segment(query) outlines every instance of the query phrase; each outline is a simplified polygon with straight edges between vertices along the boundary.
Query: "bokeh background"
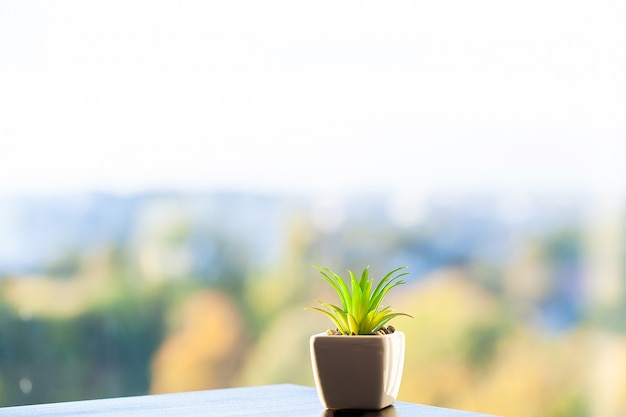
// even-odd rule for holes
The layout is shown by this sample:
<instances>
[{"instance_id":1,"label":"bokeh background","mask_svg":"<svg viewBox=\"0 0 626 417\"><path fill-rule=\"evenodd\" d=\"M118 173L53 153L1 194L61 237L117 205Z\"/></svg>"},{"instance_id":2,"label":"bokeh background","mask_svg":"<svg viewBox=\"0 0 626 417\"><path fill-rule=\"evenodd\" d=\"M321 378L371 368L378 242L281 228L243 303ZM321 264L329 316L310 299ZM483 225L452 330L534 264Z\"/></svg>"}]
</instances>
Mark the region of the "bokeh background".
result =
<instances>
[{"instance_id":1,"label":"bokeh background","mask_svg":"<svg viewBox=\"0 0 626 417\"><path fill-rule=\"evenodd\" d=\"M378 279L394 267L408 265L408 283L387 298L395 309L414 315L392 322L407 334L407 354L400 400L509 416L623 416L626 412L626 177L622 163L626 150L626 6L615 1L468 2L268 1L1 1L0 6L0 406L279 383L313 384L308 351L308 336L331 327L323 315L303 310L318 298L336 300L312 266L323 265L342 275L369 267Z\"/></svg>"}]
</instances>

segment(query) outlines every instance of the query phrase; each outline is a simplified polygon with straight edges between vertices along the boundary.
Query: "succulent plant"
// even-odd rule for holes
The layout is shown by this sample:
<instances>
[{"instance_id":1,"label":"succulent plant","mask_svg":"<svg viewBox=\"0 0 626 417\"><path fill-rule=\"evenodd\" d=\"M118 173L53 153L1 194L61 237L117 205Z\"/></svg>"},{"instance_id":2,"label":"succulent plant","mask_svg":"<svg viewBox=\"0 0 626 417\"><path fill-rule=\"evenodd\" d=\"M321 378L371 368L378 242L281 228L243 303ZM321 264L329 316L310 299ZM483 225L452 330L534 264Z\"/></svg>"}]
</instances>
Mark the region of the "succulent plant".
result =
<instances>
[{"instance_id":1,"label":"succulent plant","mask_svg":"<svg viewBox=\"0 0 626 417\"><path fill-rule=\"evenodd\" d=\"M406 282L399 278L409 274L405 272L400 273L406 266L397 268L386 274L372 292L373 280L369 278L369 267L365 268L358 281L352 271L349 270L351 290L341 277L327 268L316 266L315 268L319 270L322 278L328 282L336 291L341 301L341 307L318 300L323 308L313 307L308 308L325 314L335 325L339 334L350 335L368 335L376 333L393 318L399 316L411 316L405 313L396 313L389 307L380 307L385 295L393 288Z\"/></svg>"}]
</instances>

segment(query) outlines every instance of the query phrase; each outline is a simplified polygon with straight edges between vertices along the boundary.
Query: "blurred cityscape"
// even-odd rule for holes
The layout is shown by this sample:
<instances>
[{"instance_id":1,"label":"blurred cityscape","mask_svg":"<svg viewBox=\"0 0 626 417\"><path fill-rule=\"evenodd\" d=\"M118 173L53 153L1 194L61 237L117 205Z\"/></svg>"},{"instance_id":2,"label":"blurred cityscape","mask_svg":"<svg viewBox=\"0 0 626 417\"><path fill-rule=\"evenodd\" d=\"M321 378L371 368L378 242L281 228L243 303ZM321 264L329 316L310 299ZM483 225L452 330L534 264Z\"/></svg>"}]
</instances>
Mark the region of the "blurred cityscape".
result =
<instances>
[{"instance_id":1,"label":"blurred cityscape","mask_svg":"<svg viewBox=\"0 0 626 417\"><path fill-rule=\"evenodd\" d=\"M319 298L335 300L313 266L323 265L342 275L348 270L359 271L369 264L375 278L402 264L409 267L408 284L387 299L395 309L414 315L414 319L398 318L392 323L407 334L407 354L400 400L509 416L573 417L626 415L626 298L624 289L626 252L626 213L619 199L599 200L576 194L447 194L273 195L220 192L188 194L167 192L126 195L98 194L0 197L0 406L289 382L313 386L308 347L308 336L331 327L323 316L303 309Z\"/></svg>"}]
</instances>

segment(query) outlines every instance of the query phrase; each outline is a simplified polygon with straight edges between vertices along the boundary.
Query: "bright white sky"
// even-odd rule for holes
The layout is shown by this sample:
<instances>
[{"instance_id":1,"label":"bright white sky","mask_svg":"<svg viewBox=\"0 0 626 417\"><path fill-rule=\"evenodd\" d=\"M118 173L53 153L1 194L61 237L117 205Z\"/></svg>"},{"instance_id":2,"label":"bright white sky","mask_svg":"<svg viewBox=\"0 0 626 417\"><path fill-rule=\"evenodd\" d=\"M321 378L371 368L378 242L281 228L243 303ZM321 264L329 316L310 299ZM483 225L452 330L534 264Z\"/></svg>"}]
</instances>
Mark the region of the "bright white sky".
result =
<instances>
[{"instance_id":1,"label":"bright white sky","mask_svg":"<svg viewBox=\"0 0 626 417\"><path fill-rule=\"evenodd\" d=\"M158 188L275 190L392 188L418 190L497 188L537 188L622 190L626 183L626 3L614 0L448 1L299 1L295 0L153 1L120 0L86 1L0 1L0 193L105 190L125 192Z\"/></svg>"}]
</instances>

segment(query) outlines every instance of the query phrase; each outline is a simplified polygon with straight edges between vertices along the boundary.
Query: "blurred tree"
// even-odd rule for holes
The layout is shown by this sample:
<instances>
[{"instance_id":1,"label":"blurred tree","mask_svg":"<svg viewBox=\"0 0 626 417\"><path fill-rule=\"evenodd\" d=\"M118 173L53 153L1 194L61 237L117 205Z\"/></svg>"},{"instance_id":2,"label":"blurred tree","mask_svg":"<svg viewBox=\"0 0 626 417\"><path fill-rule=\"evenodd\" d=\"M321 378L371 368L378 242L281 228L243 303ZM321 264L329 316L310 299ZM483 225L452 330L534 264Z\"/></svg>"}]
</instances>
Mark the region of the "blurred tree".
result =
<instances>
[{"instance_id":1,"label":"blurred tree","mask_svg":"<svg viewBox=\"0 0 626 417\"><path fill-rule=\"evenodd\" d=\"M184 303L178 329L168 336L159 347L152 360L152 379L150 389L150 393L162 393L227 387L232 386L239 371L242 356L245 350L243 323L240 314L232 301L223 293L213 290L203 290L194 294Z\"/></svg>"},{"instance_id":2,"label":"blurred tree","mask_svg":"<svg viewBox=\"0 0 626 417\"><path fill-rule=\"evenodd\" d=\"M460 269L440 272L405 289L396 306L398 310L410 312L416 318L396 325L407 334L407 353L400 399L448 407L472 410L513 417L530 415L555 417L564 410L570 410L581 405L584 396L582 366L574 360L582 354L581 344L570 345L575 337L554 341L546 340L515 318L515 311L476 284L468 280Z\"/></svg>"}]
</instances>

